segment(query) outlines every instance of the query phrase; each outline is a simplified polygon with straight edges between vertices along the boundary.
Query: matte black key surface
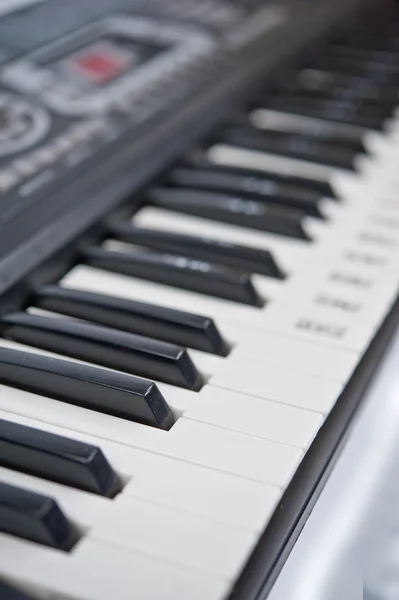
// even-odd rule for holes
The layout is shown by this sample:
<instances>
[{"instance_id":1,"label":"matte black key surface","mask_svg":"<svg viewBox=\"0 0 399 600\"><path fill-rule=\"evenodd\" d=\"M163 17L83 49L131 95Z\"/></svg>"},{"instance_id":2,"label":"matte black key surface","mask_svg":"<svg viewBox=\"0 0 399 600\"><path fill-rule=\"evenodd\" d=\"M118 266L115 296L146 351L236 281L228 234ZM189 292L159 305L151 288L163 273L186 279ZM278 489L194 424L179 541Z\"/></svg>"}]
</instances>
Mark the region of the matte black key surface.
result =
<instances>
[{"instance_id":1,"label":"matte black key surface","mask_svg":"<svg viewBox=\"0 0 399 600\"><path fill-rule=\"evenodd\" d=\"M35 600L34 596L28 595L24 592L13 587L5 583L0 581L0 600Z\"/></svg>"},{"instance_id":2,"label":"matte black key surface","mask_svg":"<svg viewBox=\"0 0 399 600\"><path fill-rule=\"evenodd\" d=\"M308 68L299 72L296 78L296 84L300 90L308 90L315 94L319 94L324 96L331 95L342 94L344 90L353 97L364 98L373 101L394 106L398 103L399 99L398 89L394 86L390 87L383 87L371 80L364 77L349 76L320 69L314 69Z\"/></svg>"},{"instance_id":3,"label":"matte black key surface","mask_svg":"<svg viewBox=\"0 0 399 600\"><path fill-rule=\"evenodd\" d=\"M373 49L350 47L344 44L335 43L329 46L326 50L326 55L329 57L338 57L350 62L363 66L364 63L374 63L380 65L382 69L399 73L398 56L397 52L381 49Z\"/></svg>"},{"instance_id":4,"label":"matte black key surface","mask_svg":"<svg viewBox=\"0 0 399 600\"><path fill-rule=\"evenodd\" d=\"M183 255L165 254L150 251L139 253L125 253L109 251L99 247L91 247L85 253L85 262L92 266L163 284L197 292L203 294L254 306L262 306L263 302L253 285L248 274L236 271L223 266L202 260L189 258Z\"/></svg>"},{"instance_id":5,"label":"matte black key surface","mask_svg":"<svg viewBox=\"0 0 399 600\"><path fill-rule=\"evenodd\" d=\"M88 444L5 420L0 419L0 466L12 469L104 496L111 497L121 488L117 476L99 448Z\"/></svg>"},{"instance_id":6,"label":"matte black key surface","mask_svg":"<svg viewBox=\"0 0 399 600\"><path fill-rule=\"evenodd\" d=\"M233 177L251 178L249 184L244 183L245 190L241 193L245 193L248 185L252 194L264 194L264 189L267 191L269 187L269 182L274 182L285 183L296 188L304 189L315 194L315 198L326 197L338 199L328 180L318 180L300 176L292 175L288 167L283 172L275 171L268 169L262 169L214 164L205 159L196 158L194 161L188 161L188 166L184 169L197 170L201 170L218 175ZM180 184L190 188L196 187L196 183L190 184L188 183ZM220 191L236 192L234 181L234 190L220 188ZM329 130L333 124L328 123Z\"/></svg>"},{"instance_id":7,"label":"matte black key surface","mask_svg":"<svg viewBox=\"0 0 399 600\"><path fill-rule=\"evenodd\" d=\"M28 345L36 346L54 352L135 375L157 379L164 382L195 390L201 387L202 379L191 360L186 350L181 347L141 336L66 318L48 318L25 313L14 313L3 317L0 323L0 327L3 337Z\"/></svg>"},{"instance_id":8,"label":"matte black key surface","mask_svg":"<svg viewBox=\"0 0 399 600\"><path fill-rule=\"evenodd\" d=\"M249 228L304 240L310 240L303 227L302 221L304 216L303 212L293 209L276 208L259 201L250 200L238 196L191 189L182 189L158 188L150 191L148 196L151 204L180 213L188 214Z\"/></svg>"},{"instance_id":9,"label":"matte black key surface","mask_svg":"<svg viewBox=\"0 0 399 600\"><path fill-rule=\"evenodd\" d=\"M136 244L159 250L176 253L184 253L192 257L215 261L243 271L258 273L271 277L282 278L283 275L270 252L262 249L238 245L220 240L204 237L191 236L157 230L153 230L134 226L129 224L121 223L114 225L111 229L112 235L118 239L129 243Z\"/></svg>"},{"instance_id":10,"label":"matte black key surface","mask_svg":"<svg viewBox=\"0 0 399 600\"><path fill-rule=\"evenodd\" d=\"M0 531L12 535L61 550L69 550L77 538L73 528L56 503L52 498L0 482Z\"/></svg>"},{"instance_id":11,"label":"matte black key surface","mask_svg":"<svg viewBox=\"0 0 399 600\"><path fill-rule=\"evenodd\" d=\"M378 111L364 111L358 110L356 106L333 100L324 101L319 99L303 98L284 96L276 98L272 97L266 100L262 103L262 107L272 109L283 113L294 114L302 116L323 119L334 122L353 125L367 129L371 129L380 130L384 122L385 116L378 113Z\"/></svg>"},{"instance_id":12,"label":"matte black key surface","mask_svg":"<svg viewBox=\"0 0 399 600\"><path fill-rule=\"evenodd\" d=\"M348 86L344 87L338 85L340 77L345 80L345 76L340 75L334 83L336 87L328 87L321 85L317 86L314 78L312 86L302 84L298 81L285 86L279 91L270 92L265 96L266 101L270 98L276 99L281 94L288 97L292 100L296 99L300 102L304 100L326 102L330 102L346 104L350 106L356 106L357 114L367 116L368 114L384 119L390 117L397 103L397 99L384 97L382 89L380 97L376 95L372 96L362 94L362 83L364 81L363 87L367 90L366 83L370 80L355 77L347 76ZM335 74L330 74L333 79Z\"/></svg>"},{"instance_id":13,"label":"matte black key surface","mask_svg":"<svg viewBox=\"0 0 399 600\"><path fill-rule=\"evenodd\" d=\"M28 352L0 348L0 382L10 386L86 408L163 429L169 429L174 421L172 412L155 384L146 380L115 372Z\"/></svg>"},{"instance_id":14,"label":"matte black key surface","mask_svg":"<svg viewBox=\"0 0 399 600\"><path fill-rule=\"evenodd\" d=\"M285 182L270 178L251 175L240 175L239 173L218 171L213 169L201 169L177 168L170 173L170 182L175 185L215 192L225 192L231 194L236 194L247 199L259 200L276 205L284 205L300 209L309 214L320 217L321 213L319 207L321 196L317 191L293 185L289 181Z\"/></svg>"},{"instance_id":15,"label":"matte black key surface","mask_svg":"<svg viewBox=\"0 0 399 600\"><path fill-rule=\"evenodd\" d=\"M299 134L282 132L252 128L237 128L228 128L222 135L223 142L252 150L280 155L339 168L352 170L354 167L354 158L356 154L352 149L330 143L321 142L311 137Z\"/></svg>"},{"instance_id":16,"label":"matte black key surface","mask_svg":"<svg viewBox=\"0 0 399 600\"><path fill-rule=\"evenodd\" d=\"M335 72L346 75L350 75L364 77L381 84L392 86L399 84L399 73L396 68L379 62L350 59L341 56L327 55L316 56L310 66L313 68L319 68Z\"/></svg>"},{"instance_id":17,"label":"matte black key surface","mask_svg":"<svg viewBox=\"0 0 399 600\"><path fill-rule=\"evenodd\" d=\"M102 325L138 334L220 355L227 355L227 345L213 320L208 317L197 315L150 304L99 294L54 286L44 286L38 290L34 298L35 305L43 309L98 323Z\"/></svg>"}]
</instances>

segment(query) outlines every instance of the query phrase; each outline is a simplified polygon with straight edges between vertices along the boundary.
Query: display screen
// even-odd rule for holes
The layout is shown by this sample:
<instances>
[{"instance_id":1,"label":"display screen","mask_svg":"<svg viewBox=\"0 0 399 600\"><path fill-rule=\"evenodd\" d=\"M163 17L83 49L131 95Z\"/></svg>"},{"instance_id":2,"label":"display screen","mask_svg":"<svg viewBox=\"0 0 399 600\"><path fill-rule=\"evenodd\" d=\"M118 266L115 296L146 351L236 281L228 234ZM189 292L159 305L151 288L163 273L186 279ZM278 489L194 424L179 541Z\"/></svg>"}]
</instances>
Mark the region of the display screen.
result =
<instances>
[{"instance_id":1,"label":"display screen","mask_svg":"<svg viewBox=\"0 0 399 600\"><path fill-rule=\"evenodd\" d=\"M92 43L51 66L53 70L61 70L65 76L92 85L105 85L121 77L152 58L164 50L166 48L131 40L127 40L107 39Z\"/></svg>"}]
</instances>

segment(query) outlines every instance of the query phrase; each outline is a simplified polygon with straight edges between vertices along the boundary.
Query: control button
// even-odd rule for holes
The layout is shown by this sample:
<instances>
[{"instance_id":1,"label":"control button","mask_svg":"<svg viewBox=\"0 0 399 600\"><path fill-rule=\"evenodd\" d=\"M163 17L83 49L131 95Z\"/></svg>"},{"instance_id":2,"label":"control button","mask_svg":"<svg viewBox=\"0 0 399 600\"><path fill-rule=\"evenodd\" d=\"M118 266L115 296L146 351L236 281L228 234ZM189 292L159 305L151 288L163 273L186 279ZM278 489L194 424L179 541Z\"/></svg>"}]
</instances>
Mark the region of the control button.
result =
<instances>
[{"instance_id":1,"label":"control button","mask_svg":"<svg viewBox=\"0 0 399 600\"><path fill-rule=\"evenodd\" d=\"M33 106L24 100L14 95L10 94L0 93L0 156L16 153L33 145L44 138L49 128L50 120L47 112L40 108Z\"/></svg>"}]
</instances>

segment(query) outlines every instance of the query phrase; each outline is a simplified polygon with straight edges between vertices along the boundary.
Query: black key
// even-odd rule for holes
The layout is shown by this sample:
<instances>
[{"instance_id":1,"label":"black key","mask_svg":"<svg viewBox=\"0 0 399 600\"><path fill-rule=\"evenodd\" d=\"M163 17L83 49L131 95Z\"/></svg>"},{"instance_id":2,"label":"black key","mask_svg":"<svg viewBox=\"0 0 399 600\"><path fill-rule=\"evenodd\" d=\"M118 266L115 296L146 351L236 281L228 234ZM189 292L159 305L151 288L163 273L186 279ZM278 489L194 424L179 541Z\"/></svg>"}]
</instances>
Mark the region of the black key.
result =
<instances>
[{"instance_id":1,"label":"black key","mask_svg":"<svg viewBox=\"0 0 399 600\"><path fill-rule=\"evenodd\" d=\"M386 64L376 61L371 61L355 59L349 59L342 56L328 54L316 57L312 62L311 67L335 72L346 75L350 75L368 78L375 82L386 85L392 86L399 84L399 73L396 67L393 68L391 64Z\"/></svg>"},{"instance_id":2,"label":"black key","mask_svg":"<svg viewBox=\"0 0 399 600\"><path fill-rule=\"evenodd\" d=\"M81 360L101 365L135 375L157 379L161 381L189 389L199 390L202 384L202 378L184 348L149 338L67 318L50 318L24 313L15 313L1 317L0 330L3 337L28 345L34 346Z\"/></svg>"},{"instance_id":3,"label":"black key","mask_svg":"<svg viewBox=\"0 0 399 600\"><path fill-rule=\"evenodd\" d=\"M163 251L190 255L188 256L213 261L250 273L257 273L276 278L282 278L283 274L277 265L271 253L266 250L238 245L220 240L209 238L184 235L175 233L136 227L125 223L119 223L111 226L112 235L122 241Z\"/></svg>"},{"instance_id":4,"label":"black key","mask_svg":"<svg viewBox=\"0 0 399 600\"><path fill-rule=\"evenodd\" d=\"M79 406L155 427L168 430L175 421L172 412L155 384L151 382L113 371L104 370L90 366L28 352L0 348L0 382L10 386Z\"/></svg>"},{"instance_id":5,"label":"black key","mask_svg":"<svg viewBox=\"0 0 399 600\"><path fill-rule=\"evenodd\" d=\"M323 142L308 136L300 134L269 130L263 130L254 128L232 127L224 131L222 135L222 141L225 143L257 151L275 154L317 163L343 169L353 170L354 166L354 158L357 154L352 149L330 143Z\"/></svg>"},{"instance_id":6,"label":"black key","mask_svg":"<svg viewBox=\"0 0 399 600\"><path fill-rule=\"evenodd\" d=\"M299 90L306 90L324 97L330 95L337 95L345 93L349 94L353 98L363 98L374 102L386 104L392 106L397 105L399 98L398 89L394 86L387 88L386 86L382 87L372 80L362 77L350 76L320 69L304 69L298 73L295 82Z\"/></svg>"},{"instance_id":7,"label":"black key","mask_svg":"<svg viewBox=\"0 0 399 600\"><path fill-rule=\"evenodd\" d=\"M338 127L336 123L318 119L299 117L294 116L294 121L291 115L282 114L276 115L276 111L271 111L273 123L268 128L267 118L269 111L262 109L261 110L266 118L264 124L260 125L259 129L266 132L273 131L277 131L287 135L296 135L301 137L310 138L315 141L336 147L342 147L353 152L354 154L367 152L364 142L364 137L365 133L363 128L358 128L351 125L342 124Z\"/></svg>"},{"instance_id":8,"label":"black key","mask_svg":"<svg viewBox=\"0 0 399 600\"><path fill-rule=\"evenodd\" d=\"M104 295L54 286L46 286L39 289L34 298L35 305L43 309L98 323L102 325L197 349L207 352L224 356L228 353L228 347L213 320L207 317L184 312L145 303Z\"/></svg>"},{"instance_id":9,"label":"black key","mask_svg":"<svg viewBox=\"0 0 399 600\"><path fill-rule=\"evenodd\" d=\"M365 111L359 110L355 104L351 104L334 100L329 100L315 99L304 97L301 98L297 97L282 96L277 98L271 97L267 99L262 103L262 107L275 110L284 113L292 114L352 125L366 129L380 130L384 122L385 116L378 113L378 111Z\"/></svg>"},{"instance_id":10,"label":"black key","mask_svg":"<svg viewBox=\"0 0 399 600\"><path fill-rule=\"evenodd\" d=\"M398 55L396 52L382 49L373 49L350 47L346 45L336 43L328 47L326 53L328 57L338 57L350 62L351 63L358 63L363 66L364 63L375 63L379 65L384 69L399 73L398 59Z\"/></svg>"},{"instance_id":11,"label":"black key","mask_svg":"<svg viewBox=\"0 0 399 600\"><path fill-rule=\"evenodd\" d=\"M196 188L213 192L226 192L230 194L236 194L241 197L278 205L288 206L299 209L308 214L318 217L322 216L319 206L321 197L318 191L292 185L289 181L285 182L266 177L257 177L253 175L242 175L233 172L229 173L213 169L200 169L176 168L171 171L169 179L172 184L182 187Z\"/></svg>"},{"instance_id":12,"label":"black key","mask_svg":"<svg viewBox=\"0 0 399 600\"><path fill-rule=\"evenodd\" d=\"M290 168L285 168L283 172L253 168L240 168L235 166L225 165L220 165L212 163L205 158L196 156L183 167L187 169L203 170L207 172L225 176L229 176L250 177L250 183L245 182L236 190L236 182L233 183L233 187L230 191L230 182L226 186L226 190L222 184L219 191L224 191L243 193L248 192L248 186L251 193L256 195L265 193L268 189L270 181L274 182L285 183L293 187L315 192L318 195L314 198L325 197L338 199L328 180L318 180L290 174ZM188 187L200 187L200 184L196 184L184 183L182 180L181 185ZM244 188L241 192L239 190L241 186ZM332 124L328 124L330 129Z\"/></svg>"},{"instance_id":13,"label":"black key","mask_svg":"<svg viewBox=\"0 0 399 600\"><path fill-rule=\"evenodd\" d=\"M52 498L0 482L0 531L9 534L61 550L69 550L77 540L76 532L56 503Z\"/></svg>"},{"instance_id":14,"label":"black key","mask_svg":"<svg viewBox=\"0 0 399 600\"><path fill-rule=\"evenodd\" d=\"M33 596L28 595L24 592L13 587L5 583L0 581L0 600L35 600Z\"/></svg>"},{"instance_id":15,"label":"black key","mask_svg":"<svg viewBox=\"0 0 399 600\"><path fill-rule=\"evenodd\" d=\"M304 216L303 212L293 209L276 208L259 201L249 200L238 196L190 189L166 188L157 188L150 191L148 196L151 204L173 211L192 215L276 234L306 240L310 239L303 227L302 222Z\"/></svg>"},{"instance_id":16,"label":"black key","mask_svg":"<svg viewBox=\"0 0 399 600\"><path fill-rule=\"evenodd\" d=\"M151 252L124 253L109 251L99 247L91 247L85 253L85 262L92 266L111 271L204 294L254 306L262 306L263 302L253 285L248 274L233 270L221 265L180 255Z\"/></svg>"},{"instance_id":17,"label":"black key","mask_svg":"<svg viewBox=\"0 0 399 600\"><path fill-rule=\"evenodd\" d=\"M0 419L0 465L9 468L107 497L112 497L121 489L117 476L99 448L91 445L5 420Z\"/></svg>"}]
</instances>

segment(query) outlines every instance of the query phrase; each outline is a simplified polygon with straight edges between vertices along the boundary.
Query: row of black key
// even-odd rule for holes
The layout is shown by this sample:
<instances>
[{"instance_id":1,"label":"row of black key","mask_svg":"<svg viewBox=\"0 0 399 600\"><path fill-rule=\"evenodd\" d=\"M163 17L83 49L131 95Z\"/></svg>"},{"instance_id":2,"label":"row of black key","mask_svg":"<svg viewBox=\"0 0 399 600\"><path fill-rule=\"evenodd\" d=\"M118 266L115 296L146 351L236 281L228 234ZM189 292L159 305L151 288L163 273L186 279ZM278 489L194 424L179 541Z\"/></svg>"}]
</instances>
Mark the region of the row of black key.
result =
<instances>
[{"instance_id":1,"label":"row of black key","mask_svg":"<svg viewBox=\"0 0 399 600\"><path fill-rule=\"evenodd\" d=\"M155 383L135 376L152 378L192 389L200 389L202 380L184 347L190 347L221 355L227 355L228 347L212 320L152 305L51 286L46 286L36 291L31 303L40 308L80 320L39 316L28 313L15 313L1 317L0 332L7 338L101 366L107 369L27 352L0 349L0 381L8 385L163 429L169 429L173 423L173 414ZM350 49L337 44L297 75L294 86L264 98L260 104L278 113L321 119L311 131L261 131L246 119L239 119L224 129L216 141L257 151L303 159L345 169L354 168L354 155L364 150L362 131L366 128L380 128L396 103L399 70L391 59L399 47L396 41L379 49L375 53L352 44ZM304 216L322 217L320 198L335 197L329 183L274 173L214 166L204 158L179 165L169 173L163 186L149 191L147 199L150 204L172 211L306 240L308 236L303 225ZM143 229L121 222L111 222L108 235L141 249L134 253L112 252L100 246L88 248L81 257L83 261L93 266L257 306L262 302L251 282L250 272L280 278L284 275L271 253L207 239ZM112 498L120 490L121 482L99 448L50 434L0 419L0 464L4 467ZM77 532L52 498L0 483L0 530L67 551L77 539ZM334 123L352 125L347 131L333 128ZM1 593L19 594L0 583ZM386 85L382 92L379 85L382 80Z\"/></svg>"}]
</instances>

